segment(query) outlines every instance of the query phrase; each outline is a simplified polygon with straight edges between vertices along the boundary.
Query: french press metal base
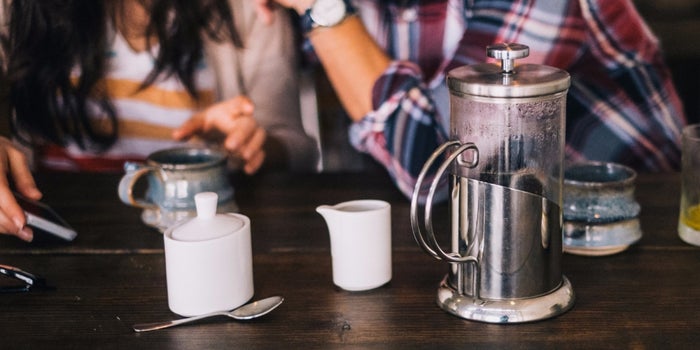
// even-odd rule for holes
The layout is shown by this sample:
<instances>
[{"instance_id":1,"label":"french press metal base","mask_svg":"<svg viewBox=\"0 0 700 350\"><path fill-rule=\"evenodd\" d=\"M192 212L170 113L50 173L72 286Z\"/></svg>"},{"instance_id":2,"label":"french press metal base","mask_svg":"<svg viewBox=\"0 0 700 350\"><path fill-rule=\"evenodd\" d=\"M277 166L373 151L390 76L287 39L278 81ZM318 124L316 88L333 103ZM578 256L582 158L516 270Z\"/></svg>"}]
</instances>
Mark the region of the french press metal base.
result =
<instances>
[{"instance_id":1,"label":"french press metal base","mask_svg":"<svg viewBox=\"0 0 700 350\"><path fill-rule=\"evenodd\" d=\"M437 304L444 310L454 315L465 319L490 323L519 323L537 321L557 316L567 311L573 306L575 297L572 285L566 277L562 275L562 284L551 293L536 297L515 299L493 300L480 299L467 295L461 294L449 284L449 276L446 276L439 285L437 296Z\"/></svg>"}]
</instances>

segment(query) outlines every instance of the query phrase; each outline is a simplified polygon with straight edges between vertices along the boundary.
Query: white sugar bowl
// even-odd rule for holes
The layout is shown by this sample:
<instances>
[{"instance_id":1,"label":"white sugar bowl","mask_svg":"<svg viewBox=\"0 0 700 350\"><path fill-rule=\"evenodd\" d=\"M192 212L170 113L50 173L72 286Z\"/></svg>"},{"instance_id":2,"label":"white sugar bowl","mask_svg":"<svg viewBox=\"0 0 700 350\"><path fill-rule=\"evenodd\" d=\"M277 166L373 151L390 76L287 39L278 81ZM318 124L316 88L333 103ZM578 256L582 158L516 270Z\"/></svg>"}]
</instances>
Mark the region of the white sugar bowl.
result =
<instances>
[{"instance_id":1,"label":"white sugar bowl","mask_svg":"<svg viewBox=\"0 0 700 350\"><path fill-rule=\"evenodd\" d=\"M248 217L236 213L216 214L217 194L211 191L195 194L197 216L179 223L165 231L164 241L168 300L170 311L183 316L194 316L217 311L234 309L252 298L254 294L250 221Z\"/></svg>"}]
</instances>

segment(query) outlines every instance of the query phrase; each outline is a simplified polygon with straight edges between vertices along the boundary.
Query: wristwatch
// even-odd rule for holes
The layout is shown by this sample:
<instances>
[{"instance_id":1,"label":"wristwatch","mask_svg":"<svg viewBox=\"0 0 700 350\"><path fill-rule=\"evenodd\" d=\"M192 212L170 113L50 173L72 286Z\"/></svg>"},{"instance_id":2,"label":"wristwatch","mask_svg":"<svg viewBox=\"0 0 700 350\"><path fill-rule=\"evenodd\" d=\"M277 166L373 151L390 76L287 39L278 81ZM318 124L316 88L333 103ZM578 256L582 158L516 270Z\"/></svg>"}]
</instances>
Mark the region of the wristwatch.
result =
<instances>
[{"instance_id":1,"label":"wristwatch","mask_svg":"<svg viewBox=\"0 0 700 350\"><path fill-rule=\"evenodd\" d=\"M302 17L302 28L304 33L307 34L317 27L331 27L339 24L347 17L357 12L349 0L315 0L311 6L307 9Z\"/></svg>"}]
</instances>

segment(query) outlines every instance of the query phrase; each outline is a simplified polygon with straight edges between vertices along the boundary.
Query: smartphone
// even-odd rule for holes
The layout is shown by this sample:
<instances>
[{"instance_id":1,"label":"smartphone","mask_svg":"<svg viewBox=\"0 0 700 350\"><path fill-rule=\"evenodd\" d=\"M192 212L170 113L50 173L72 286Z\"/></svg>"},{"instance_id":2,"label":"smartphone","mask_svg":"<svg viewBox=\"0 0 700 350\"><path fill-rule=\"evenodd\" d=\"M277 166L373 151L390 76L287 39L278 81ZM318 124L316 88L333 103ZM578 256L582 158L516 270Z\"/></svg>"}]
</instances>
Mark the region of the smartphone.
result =
<instances>
[{"instance_id":1,"label":"smartphone","mask_svg":"<svg viewBox=\"0 0 700 350\"><path fill-rule=\"evenodd\" d=\"M31 226L36 236L38 234L45 233L59 238L66 241L71 241L76 238L77 232L67 224L65 220L59 216L56 212L47 205L38 201L29 199L19 194L14 193L18 204L24 209L27 219L27 225Z\"/></svg>"}]
</instances>

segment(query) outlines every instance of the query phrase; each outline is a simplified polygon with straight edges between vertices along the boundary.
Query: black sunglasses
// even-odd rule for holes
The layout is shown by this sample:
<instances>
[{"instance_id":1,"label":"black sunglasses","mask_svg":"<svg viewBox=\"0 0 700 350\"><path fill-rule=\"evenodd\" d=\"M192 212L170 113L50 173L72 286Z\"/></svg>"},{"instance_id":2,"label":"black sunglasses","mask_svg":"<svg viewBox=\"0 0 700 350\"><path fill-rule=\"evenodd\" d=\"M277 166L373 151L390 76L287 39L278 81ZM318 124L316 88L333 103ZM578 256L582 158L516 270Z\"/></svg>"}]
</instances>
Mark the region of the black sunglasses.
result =
<instances>
[{"instance_id":1,"label":"black sunglasses","mask_svg":"<svg viewBox=\"0 0 700 350\"><path fill-rule=\"evenodd\" d=\"M0 286L0 293L10 293L27 292L34 289L47 290L55 289L48 285L47 286L45 279L12 266L0 264L0 275L4 275L15 279L21 283L11 284L6 286L4 285Z\"/></svg>"}]
</instances>

